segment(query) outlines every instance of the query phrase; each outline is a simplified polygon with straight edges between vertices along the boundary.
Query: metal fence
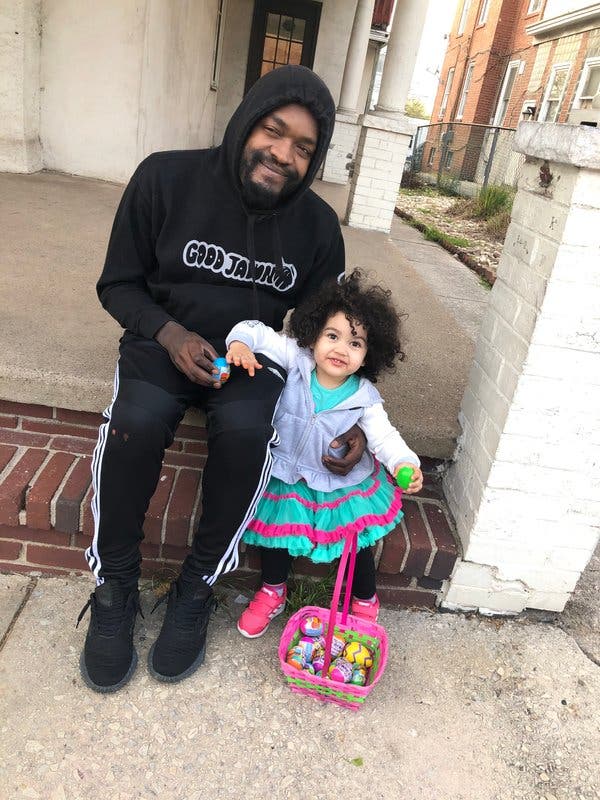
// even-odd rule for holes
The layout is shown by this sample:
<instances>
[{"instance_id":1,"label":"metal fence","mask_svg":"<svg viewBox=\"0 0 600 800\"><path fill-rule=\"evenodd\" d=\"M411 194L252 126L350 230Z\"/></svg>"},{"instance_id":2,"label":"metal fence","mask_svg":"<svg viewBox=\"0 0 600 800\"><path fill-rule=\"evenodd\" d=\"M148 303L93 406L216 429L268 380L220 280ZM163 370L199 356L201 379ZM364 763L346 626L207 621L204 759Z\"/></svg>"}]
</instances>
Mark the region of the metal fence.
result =
<instances>
[{"instance_id":1,"label":"metal fence","mask_svg":"<svg viewBox=\"0 0 600 800\"><path fill-rule=\"evenodd\" d=\"M515 188L525 156L512 150L515 129L481 125L467 124L451 122L422 126L418 128L412 143L412 153L407 162L404 183L410 185L416 183L434 183L461 195L474 196L483 187L489 185L503 185Z\"/></svg>"}]
</instances>

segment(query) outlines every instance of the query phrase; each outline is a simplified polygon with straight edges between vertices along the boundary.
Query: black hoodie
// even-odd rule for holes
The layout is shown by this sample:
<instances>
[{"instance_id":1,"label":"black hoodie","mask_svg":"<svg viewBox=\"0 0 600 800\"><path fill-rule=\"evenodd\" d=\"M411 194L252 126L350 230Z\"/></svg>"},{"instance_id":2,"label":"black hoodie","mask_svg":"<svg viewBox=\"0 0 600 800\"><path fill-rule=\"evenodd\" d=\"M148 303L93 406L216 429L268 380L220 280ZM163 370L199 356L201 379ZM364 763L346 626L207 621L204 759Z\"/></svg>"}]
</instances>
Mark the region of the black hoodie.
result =
<instances>
[{"instance_id":1,"label":"black hoodie","mask_svg":"<svg viewBox=\"0 0 600 800\"><path fill-rule=\"evenodd\" d=\"M337 215L309 187L328 150L336 111L328 88L310 69L297 66L286 66L269 73L253 86L232 116L220 148L154 153L140 164L126 188L115 218L104 267L96 288L103 307L129 332L151 339L166 322L173 320L211 341L218 351L224 351L224 338L236 322L255 317L279 331L288 308L294 307L326 279L338 276L344 269L344 246ZM271 211L262 213L247 209L242 201L239 168L243 147L255 123L269 112L290 102L305 105L317 119L319 134L316 150L301 185Z\"/></svg>"}]
</instances>

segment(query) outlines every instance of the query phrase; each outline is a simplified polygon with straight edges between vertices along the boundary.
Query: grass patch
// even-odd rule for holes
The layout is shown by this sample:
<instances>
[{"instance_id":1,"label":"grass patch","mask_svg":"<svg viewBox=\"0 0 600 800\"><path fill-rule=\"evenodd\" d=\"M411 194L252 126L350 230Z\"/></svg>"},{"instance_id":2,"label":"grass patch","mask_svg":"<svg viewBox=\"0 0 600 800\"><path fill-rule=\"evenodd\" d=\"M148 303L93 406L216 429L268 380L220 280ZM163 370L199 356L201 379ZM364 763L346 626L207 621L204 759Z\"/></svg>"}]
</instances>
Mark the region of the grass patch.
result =
<instances>
[{"instance_id":1,"label":"grass patch","mask_svg":"<svg viewBox=\"0 0 600 800\"><path fill-rule=\"evenodd\" d=\"M326 608L330 608L337 571L337 562L335 562L327 576L323 578L317 579L304 576L299 576L292 574L288 584L288 594L285 614L291 616L304 606L311 605Z\"/></svg>"},{"instance_id":2,"label":"grass patch","mask_svg":"<svg viewBox=\"0 0 600 800\"><path fill-rule=\"evenodd\" d=\"M425 225L423 231L423 233L426 239L443 245L448 244L457 247L470 247L471 243L466 238L451 235L443 232L433 226Z\"/></svg>"},{"instance_id":3,"label":"grass patch","mask_svg":"<svg viewBox=\"0 0 600 800\"><path fill-rule=\"evenodd\" d=\"M430 209L423 207L417 207L417 211L421 212L423 214L427 215L431 215L432 213L431 209Z\"/></svg>"},{"instance_id":4,"label":"grass patch","mask_svg":"<svg viewBox=\"0 0 600 800\"><path fill-rule=\"evenodd\" d=\"M489 234L499 241L504 241L508 227L511 219L510 210L504 210L486 220L485 227Z\"/></svg>"},{"instance_id":5,"label":"grass patch","mask_svg":"<svg viewBox=\"0 0 600 800\"><path fill-rule=\"evenodd\" d=\"M475 201L474 214L476 218L487 220L501 213L505 212L509 213L512 207L514 196L514 191L504 186L490 185L480 190Z\"/></svg>"},{"instance_id":6,"label":"grass patch","mask_svg":"<svg viewBox=\"0 0 600 800\"><path fill-rule=\"evenodd\" d=\"M472 198L457 198L447 211L450 216L469 219L475 219L475 205L476 201Z\"/></svg>"}]
</instances>

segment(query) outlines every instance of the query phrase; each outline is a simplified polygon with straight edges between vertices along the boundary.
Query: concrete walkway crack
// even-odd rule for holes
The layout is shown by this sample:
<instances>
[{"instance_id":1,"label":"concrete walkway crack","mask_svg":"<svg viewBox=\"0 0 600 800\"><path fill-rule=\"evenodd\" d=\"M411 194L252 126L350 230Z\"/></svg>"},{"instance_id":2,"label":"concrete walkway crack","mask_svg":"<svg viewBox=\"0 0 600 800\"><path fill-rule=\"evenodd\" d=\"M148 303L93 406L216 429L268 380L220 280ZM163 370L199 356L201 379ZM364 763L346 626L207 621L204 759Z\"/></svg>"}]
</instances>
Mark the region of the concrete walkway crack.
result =
<instances>
[{"instance_id":1,"label":"concrete walkway crack","mask_svg":"<svg viewBox=\"0 0 600 800\"><path fill-rule=\"evenodd\" d=\"M33 591L37 585L37 578L32 578L25 589L23 597L0 641L0 653L9 637L12 630L29 599Z\"/></svg>"}]
</instances>

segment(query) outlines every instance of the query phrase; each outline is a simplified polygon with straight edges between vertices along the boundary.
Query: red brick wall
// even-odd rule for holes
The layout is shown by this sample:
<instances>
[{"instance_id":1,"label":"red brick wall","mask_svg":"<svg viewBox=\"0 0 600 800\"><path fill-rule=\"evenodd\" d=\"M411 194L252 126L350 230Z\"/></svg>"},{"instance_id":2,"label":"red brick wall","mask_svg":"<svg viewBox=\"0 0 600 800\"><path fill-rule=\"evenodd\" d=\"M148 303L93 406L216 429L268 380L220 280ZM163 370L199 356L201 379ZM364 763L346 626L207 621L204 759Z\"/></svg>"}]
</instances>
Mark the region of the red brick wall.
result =
<instances>
[{"instance_id":1,"label":"red brick wall","mask_svg":"<svg viewBox=\"0 0 600 800\"><path fill-rule=\"evenodd\" d=\"M516 79L504 127L514 127L514 109L520 112L529 78L535 55L531 37L526 34L525 27L537 21L541 16L542 11L532 15L527 15L529 0L491 0L486 24L477 26L480 10L480 2L473 0L463 35L458 36L457 32L462 3L458 7L441 72L441 78L432 115L432 122L438 122L446 77L450 67L455 66L455 76L443 120L448 121L454 118L458 106L467 64L471 61L475 61L475 68L461 121L465 123L490 124L497 104L498 95L509 61L519 59L526 62L525 73Z\"/></svg>"},{"instance_id":2,"label":"red brick wall","mask_svg":"<svg viewBox=\"0 0 600 800\"><path fill-rule=\"evenodd\" d=\"M91 510L91 457L95 446L98 426L103 420L101 415L0 400L0 571L49 574L87 573L83 552L91 543L94 526ZM405 499L405 521L385 539L378 550L378 590L384 600L402 605L434 606L442 581L450 576L458 553L450 519L437 481L430 477L419 499ZM174 443L166 452L160 479L147 513L144 528L145 538L141 546L144 575L175 574L188 551L200 508L200 481L207 450L205 428L181 424ZM241 572L256 574L259 565L256 552L249 548L241 557ZM298 560L295 569L304 574L321 575L324 570L308 561Z\"/></svg>"}]
</instances>

